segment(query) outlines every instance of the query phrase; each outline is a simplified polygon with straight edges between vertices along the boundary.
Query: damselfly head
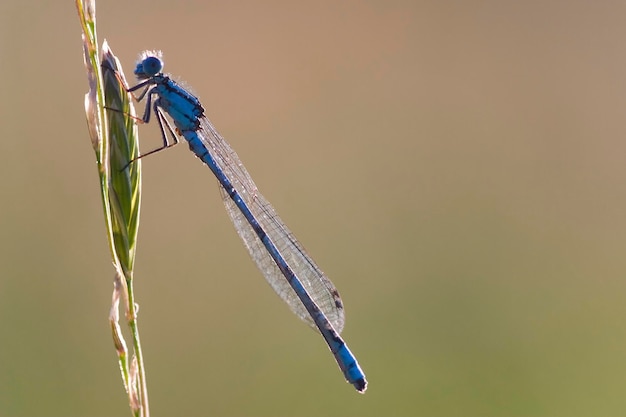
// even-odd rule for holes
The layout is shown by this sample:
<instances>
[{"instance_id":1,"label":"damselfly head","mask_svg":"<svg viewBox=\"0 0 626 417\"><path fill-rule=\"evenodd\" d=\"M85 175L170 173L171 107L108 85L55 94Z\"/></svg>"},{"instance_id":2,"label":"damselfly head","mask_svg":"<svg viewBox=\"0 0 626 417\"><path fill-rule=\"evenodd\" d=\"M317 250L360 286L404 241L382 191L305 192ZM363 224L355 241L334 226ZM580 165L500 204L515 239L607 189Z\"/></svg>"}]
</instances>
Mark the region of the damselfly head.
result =
<instances>
[{"instance_id":1,"label":"damselfly head","mask_svg":"<svg viewBox=\"0 0 626 417\"><path fill-rule=\"evenodd\" d=\"M160 73L163 68L163 64L162 55L160 51L144 51L140 56L140 60L137 64L136 68L134 72L138 79L146 79L154 76Z\"/></svg>"}]
</instances>

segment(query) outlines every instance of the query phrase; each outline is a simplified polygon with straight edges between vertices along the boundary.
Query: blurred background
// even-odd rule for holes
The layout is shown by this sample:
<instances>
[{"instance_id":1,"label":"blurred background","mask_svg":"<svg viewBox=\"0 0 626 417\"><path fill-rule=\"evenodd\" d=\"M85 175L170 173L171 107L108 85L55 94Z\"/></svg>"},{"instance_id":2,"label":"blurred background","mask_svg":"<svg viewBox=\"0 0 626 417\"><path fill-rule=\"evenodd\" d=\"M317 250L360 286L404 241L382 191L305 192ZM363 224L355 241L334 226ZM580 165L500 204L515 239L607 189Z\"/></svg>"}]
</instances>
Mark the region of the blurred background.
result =
<instances>
[{"instance_id":1,"label":"blurred background","mask_svg":"<svg viewBox=\"0 0 626 417\"><path fill-rule=\"evenodd\" d=\"M140 50L162 49L167 70L199 96L212 121L237 151L260 188L343 295L347 313L345 337L366 372L371 386L362 396L345 383L322 339L288 311L258 273L227 217L213 176L183 145L144 160L143 207L135 278L151 408L154 416L618 416L626 410L626 56L626 4L617 2L540 1L518 2L355 1L331 2L99 1L97 10L99 40L107 39L129 75ZM94 154L88 136L82 102L87 89L79 24L73 1L0 2L0 203L0 416L130 416L108 325L113 272L106 239ZM157 126L140 126L142 150L151 150L161 143Z\"/></svg>"}]
</instances>

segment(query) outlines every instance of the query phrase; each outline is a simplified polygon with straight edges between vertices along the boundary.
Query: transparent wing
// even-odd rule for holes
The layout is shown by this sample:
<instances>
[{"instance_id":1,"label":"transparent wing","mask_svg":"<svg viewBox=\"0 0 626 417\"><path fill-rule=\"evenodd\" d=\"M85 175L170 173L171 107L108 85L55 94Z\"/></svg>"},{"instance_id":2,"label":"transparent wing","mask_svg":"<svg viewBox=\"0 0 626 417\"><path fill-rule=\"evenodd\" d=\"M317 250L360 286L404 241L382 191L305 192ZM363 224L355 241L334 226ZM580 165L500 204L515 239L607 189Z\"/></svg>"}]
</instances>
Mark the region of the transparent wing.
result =
<instances>
[{"instance_id":1,"label":"transparent wing","mask_svg":"<svg viewBox=\"0 0 626 417\"><path fill-rule=\"evenodd\" d=\"M215 129L208 119L203 117L197 133L213 157L235 188L292 270L304 286L310 297L319 307L338 333L343 330L345 318L341 299L333 284L308 255L301 245L279 217L275 210L259 192L251 177L234 151ZM267 281L274 290L289 306L294 313L313 328L318 329L297 295L265 248L263 244L238 208L220 184L220 189L226 209L239 235L242 239L251 256Z\"/></svg>"}]
</instances>

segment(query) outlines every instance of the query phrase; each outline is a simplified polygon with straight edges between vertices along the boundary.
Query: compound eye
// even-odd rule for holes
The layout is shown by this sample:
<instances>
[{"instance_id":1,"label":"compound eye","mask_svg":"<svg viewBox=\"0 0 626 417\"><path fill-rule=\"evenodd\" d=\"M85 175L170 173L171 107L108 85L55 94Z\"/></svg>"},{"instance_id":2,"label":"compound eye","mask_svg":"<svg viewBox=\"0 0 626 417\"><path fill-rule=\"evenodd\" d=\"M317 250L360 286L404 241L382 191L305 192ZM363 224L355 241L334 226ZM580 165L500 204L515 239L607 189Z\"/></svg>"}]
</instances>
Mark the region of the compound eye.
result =
<instances>
[{"instance_id":1,"label":"compound eye","mask_svg":"<svg viewBox=\"0 0 626 417\"><path fill-rule=\"evenodd\" d=\"M158 57L151 56L144 59L142 63L144 73L149 76L153 76L161 72L163 66L163 62Z\"/></svg>"}]
</instances>

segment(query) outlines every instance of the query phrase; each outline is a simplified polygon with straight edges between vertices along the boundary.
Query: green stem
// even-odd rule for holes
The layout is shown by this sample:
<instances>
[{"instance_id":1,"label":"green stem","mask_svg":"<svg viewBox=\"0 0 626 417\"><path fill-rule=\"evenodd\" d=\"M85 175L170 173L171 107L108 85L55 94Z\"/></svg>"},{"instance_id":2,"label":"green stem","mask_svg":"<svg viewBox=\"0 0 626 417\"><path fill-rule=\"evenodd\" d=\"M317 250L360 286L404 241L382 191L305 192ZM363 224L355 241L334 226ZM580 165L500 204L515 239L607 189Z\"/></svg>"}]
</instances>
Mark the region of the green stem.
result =
<instances>
[{"instance_id":1,"label":"green stem","mask_svg":"<svg viewBox=\"0 0 626 417\"><path fill-rule=\"evenodd\" d=\"M137 311L133 286L133 269L138 230L141 195L141 164L139 160L126 169L128 162L138 156L138 137L134 117L135 113L126 86L121 66L105 42L101 56L98 49L95 19L95 0L75 0L83 32L85 60L90 90L86 96L85 105L90 136L96 154L107 236L112 260L116 271L112 301L109 319L114 343L125 389L128 395L131 411L135 417L149 417L148 393L137 319ZM134 355L130 361L127 346L119 324L119 300L124 300L127 323L132 334ZM107 107L118 111L106 111Z\"/></svg>"},{"instance_id":2,"label":"green stem","mask_svg":"<svg viewBox=\"0 0 626 417\"><path fill-rule=\"evenodd\" d=\"M141 407L142 405L143 416L149 416L149 407L147 387L143 357L141 346L137 317L136 305L134 301L134 292L132 279L127 280L128 296L128 311L129 313L128 324L132 334L135 355L137 362L138 381L139 385L138 391Z\"/></svg>"}]
</instances>

